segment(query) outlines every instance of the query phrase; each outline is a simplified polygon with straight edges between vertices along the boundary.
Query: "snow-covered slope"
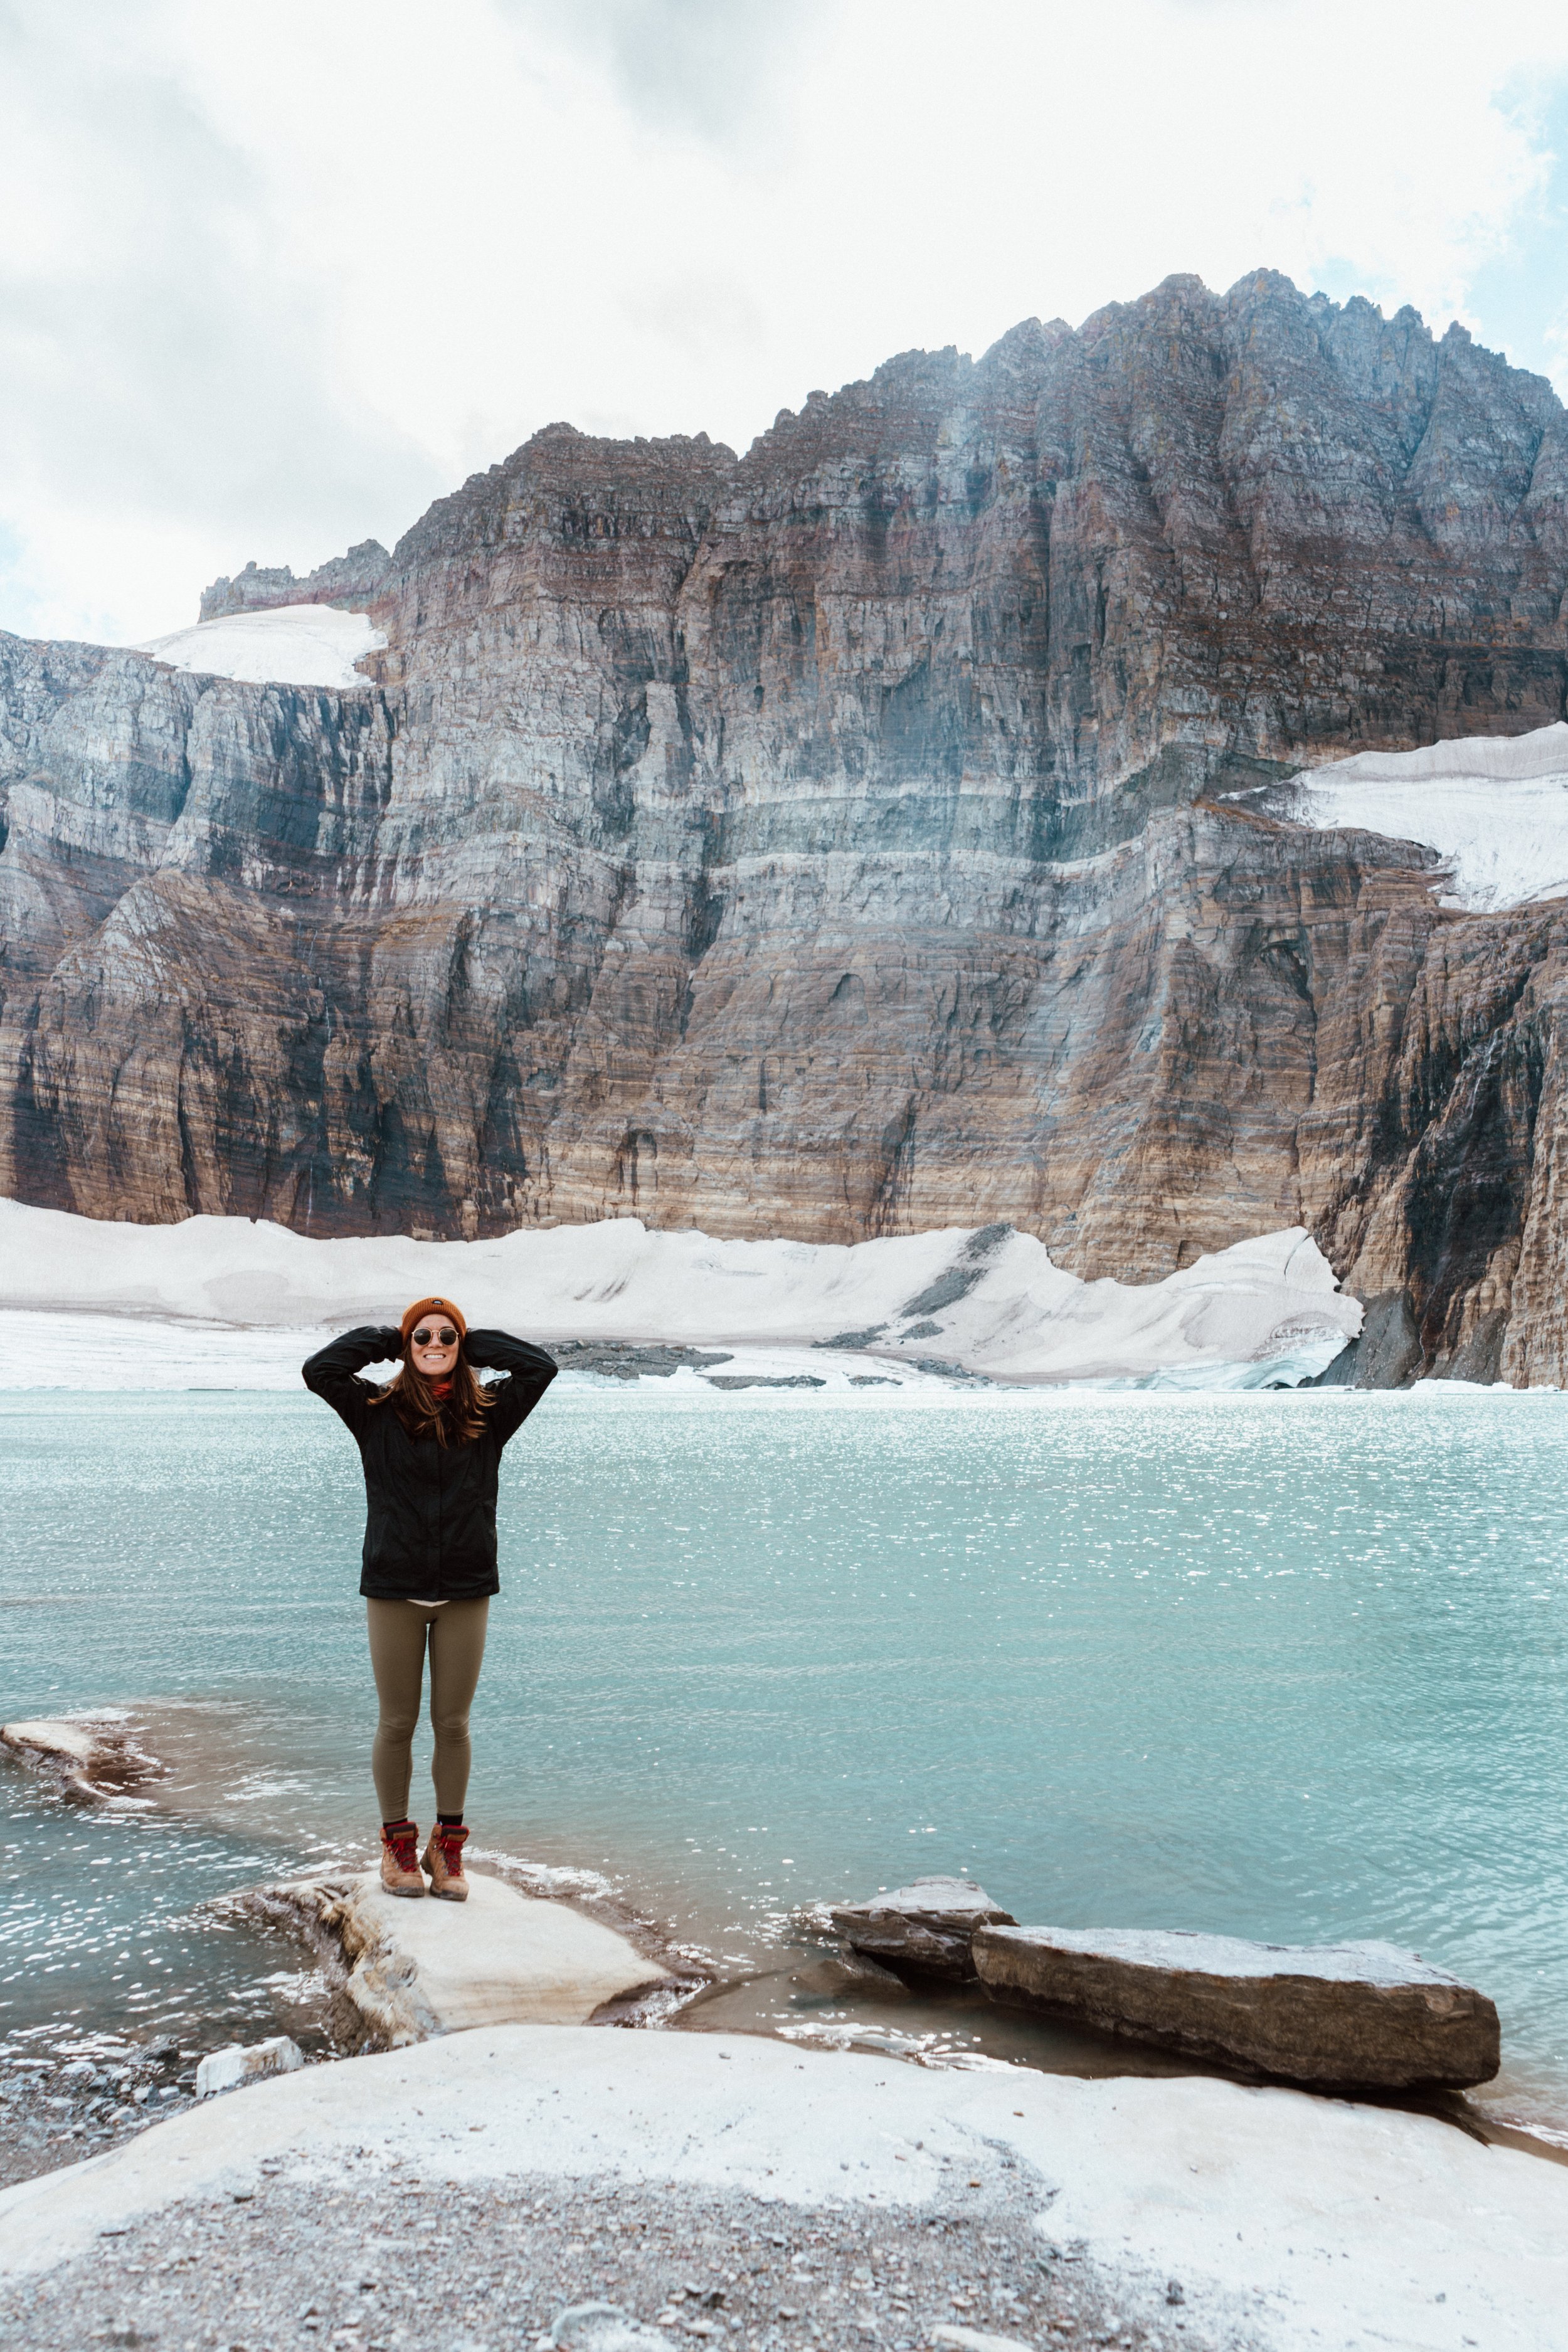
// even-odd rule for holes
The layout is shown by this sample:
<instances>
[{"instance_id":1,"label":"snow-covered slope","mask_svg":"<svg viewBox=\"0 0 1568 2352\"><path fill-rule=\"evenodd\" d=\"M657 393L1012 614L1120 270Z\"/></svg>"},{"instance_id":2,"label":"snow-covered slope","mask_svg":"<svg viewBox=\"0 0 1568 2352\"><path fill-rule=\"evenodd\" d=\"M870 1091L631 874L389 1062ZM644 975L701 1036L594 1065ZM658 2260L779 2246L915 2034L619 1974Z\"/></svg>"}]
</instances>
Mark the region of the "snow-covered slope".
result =
<instances>
[{"instance_id":1,"label":"snow-covered slope","mask_svg":"<svg viewBox=\"0 0 1568 2352\"><path fill-rule=\"evenodd\" d=\"M1317 830L1362 829L1435 848L1451 871L1443 904L1469 910L1493 911L1568 893L1568 724L1561 722L1515 738L1459 738L1404 753L1364 753L1303 774L1293 782L1289 814Z\"/></svg>"},{"instance_id":2,"label":"snow-covered slope","mask_svg":"<svg viewBox=\"0 0 1568 2352\"><path fill-rule=\"evenodd\" d=\"M272 682L343 688L360 687L367 682L353 665L387 642L363 614L326 605L301 605L231 615L195 625L135 647L180 670L260 683Z\"/></svg>"},{"instance_id":3,"label":"snow-covered slope","mask_svg":"<svg viewBox=\"0 0 1568 2352\"><path fill-rule=\"evenodd\" d=\"M1085 1282L1055 1267L1040 1242L1001 1225L838 1245L715 1240L698 1232L652 1233L636 1219L518 1232L494 1240L430 1244L402 1238L314 1241L270 1224L202 1216L171 1226L118 1225L0 1201L0 1279L13 1335L0 1353L0 1385L38 1380L35 1348L18 1346L24 1322L41 1343L40 1318L69 1318L67 1347L48 1349L49 1378L96 1385L94 1349L109 1318L154 1318L169 1336L163 1350L182 1386L199 1374L245 1381L293 1382L298 1334L394 1320L412 1297L450 1294L474 1322L499 1324L543 1339L591 1339L805 1350L824 1375L844 1351L912 1364L934 1359L1009 1381L1249 1386L1305 1378L1323 1368L1361 1326L1360 1304L1339 1295L1329 1264L1300 1228L1240 1243L1154 1285ZM288 1349L252 1338L288 1333ZM140 1380L129 1365L107 1385Z\"/></svg>"}]
</instances>

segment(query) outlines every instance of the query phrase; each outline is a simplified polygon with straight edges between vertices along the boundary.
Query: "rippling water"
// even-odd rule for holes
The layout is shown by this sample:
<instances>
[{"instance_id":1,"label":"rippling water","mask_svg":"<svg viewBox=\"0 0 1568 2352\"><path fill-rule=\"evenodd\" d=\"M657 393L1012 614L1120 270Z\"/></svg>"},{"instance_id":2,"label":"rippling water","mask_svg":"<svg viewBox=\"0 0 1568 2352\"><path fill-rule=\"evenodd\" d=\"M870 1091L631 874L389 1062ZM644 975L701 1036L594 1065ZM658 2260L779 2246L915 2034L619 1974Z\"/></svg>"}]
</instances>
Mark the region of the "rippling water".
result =
<instances>
[{"instance_id":1,"label":"rippling water","mask_svg":"<svg viewBox=\"0 0 1568 2352\"><path fill-rule=\"evenodd\" d=\"M1504 2013L1505 2073L1489 2104L1568 2135L1568 1986L1560 1961L1568 1884L1562 1825L1568 1398L1448 1391L1163 1398L959 1395L919 1404L562 1387L510 1449L503 1487L503 1585L476 1715L475 1843L604 1870L690 1942L748 1965L767 1954L791 1906L942 1868L972 1871L1019 1917L1070 1925L1203 1927L1281 1941L1390 1937L1483 1984ZM356 1573L363 1497L353 1447L331 1415L303 1394L0 1398L0 1714L34 1716L105 1704L132 1706L177 1768L152 1812L110 1819L53 1806L8 1769L10 1874L0 1921L0 2030L55 2016L247 2014L289 1971L276 1948L206 1900L374 1834L366 1756L372 1710ZM421 1754L415 1810L431 1810Z\"/></svg>"}]
</instances>

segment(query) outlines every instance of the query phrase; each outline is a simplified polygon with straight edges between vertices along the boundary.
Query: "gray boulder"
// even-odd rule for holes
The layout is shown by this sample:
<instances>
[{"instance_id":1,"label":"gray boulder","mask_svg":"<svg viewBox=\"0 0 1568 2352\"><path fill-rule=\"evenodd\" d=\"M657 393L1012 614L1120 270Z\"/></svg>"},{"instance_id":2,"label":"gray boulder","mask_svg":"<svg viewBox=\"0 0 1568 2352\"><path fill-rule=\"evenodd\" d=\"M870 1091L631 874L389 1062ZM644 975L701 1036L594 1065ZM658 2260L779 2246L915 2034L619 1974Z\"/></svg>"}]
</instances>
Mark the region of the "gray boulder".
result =
<instances>
[{"instance_id":1,"label":"gray boulder","mask_svg":"<svg viewBox=\"0 0 1568 2352\"><path fill-rule=\"evenodd\" d=\"M1012 1917L973 1883L951 1876L930 1876L856 1905L828 1906L833 1927L851 1948L891 1968L955 1980L971 1979L976 1972L970 1942L977 1928L991 1924L1013 1926Z\"/></svg>"},{"instance_id":2,"label":"gray boulder","mask_svg":"<svg viewBox=\"0 0 1568 2352\"><path fill-rule=\"evenodd\" d=\"M1500 2025L1495 2005L1480 1992L1408 1952L1378 1941L1305 1948L1181 1931L1076 1931L987 1924L974 1934L973 1951L978 1975L991 1997L1009 2005L1044 2010L1112 2034L1300 2083L1372 2088L1466 2087L1491 2079L1500 2065Z\"/></svg>"}]
</instances>

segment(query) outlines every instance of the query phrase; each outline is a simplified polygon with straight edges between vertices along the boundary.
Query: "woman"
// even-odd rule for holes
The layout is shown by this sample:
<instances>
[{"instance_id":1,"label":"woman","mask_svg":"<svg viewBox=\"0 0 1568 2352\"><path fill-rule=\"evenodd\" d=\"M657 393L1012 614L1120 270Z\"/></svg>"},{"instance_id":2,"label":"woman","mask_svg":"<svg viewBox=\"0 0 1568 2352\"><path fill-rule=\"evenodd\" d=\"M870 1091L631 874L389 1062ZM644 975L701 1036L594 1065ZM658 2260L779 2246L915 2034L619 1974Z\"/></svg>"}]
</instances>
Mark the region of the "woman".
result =
<instances>
[{"instance_id":1,"label":"woman","mask_svg":"<svg viewBox=\"0 0 1568 2352\"><path fill-rule=\"evenodd\" d=\"M461 1853L468 1833L463 1819L470 1760L468 1714L482 1660L489 1597L498 1591L496 1508L500 1451L541 1400L558 1367L544 1350L497 1330L471 1331L450 1300L426 1297L407 1308L399 1326L353 1329L312 1356L302 1368L305 1383L340 1415L359 1444L369 1505L360 1591L366 1597L371 1661L380 1707L372 1762L382 1822L381 1884L395 1896L425 1895L416 1823L407 1817L414 1731L418 1718L426 1649L429 1656L437 1822L422 1861L435 1895L452 1901L468 1898ZM401 1370L381 1388L357 1377L367 1364L401 1357ZM485 1387L474 1378L475 1368L496 1368L506 1376Z\"/></svg>"}]
</instances>

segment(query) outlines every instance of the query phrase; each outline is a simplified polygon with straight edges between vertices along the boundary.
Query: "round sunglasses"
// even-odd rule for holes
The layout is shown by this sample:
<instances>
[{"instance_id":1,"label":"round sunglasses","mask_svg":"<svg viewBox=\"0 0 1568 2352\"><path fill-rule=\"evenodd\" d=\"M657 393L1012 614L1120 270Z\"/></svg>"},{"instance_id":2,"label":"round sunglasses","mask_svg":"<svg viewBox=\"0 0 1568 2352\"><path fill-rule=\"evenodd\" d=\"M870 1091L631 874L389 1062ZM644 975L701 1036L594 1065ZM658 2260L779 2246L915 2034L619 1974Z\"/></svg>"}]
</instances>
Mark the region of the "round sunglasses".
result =
<instances>
[{"instance_id":1,"label":"round sunglasses","mask_svg":"<svg viewBox=\"0 0 1568 2352\"><path fill-rule=\"evenodd\" d=\"M454 1328L443 1327L437 1330L422 1327L412 1334L412 1344L421 1349L435 1344L446 1348L455 1344L458 1335Z\"/></svg>"}]
</instances>

